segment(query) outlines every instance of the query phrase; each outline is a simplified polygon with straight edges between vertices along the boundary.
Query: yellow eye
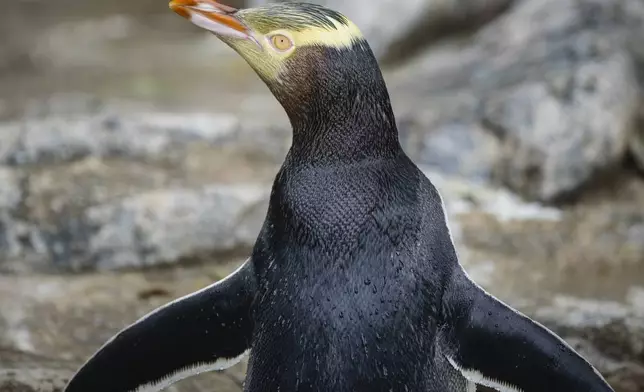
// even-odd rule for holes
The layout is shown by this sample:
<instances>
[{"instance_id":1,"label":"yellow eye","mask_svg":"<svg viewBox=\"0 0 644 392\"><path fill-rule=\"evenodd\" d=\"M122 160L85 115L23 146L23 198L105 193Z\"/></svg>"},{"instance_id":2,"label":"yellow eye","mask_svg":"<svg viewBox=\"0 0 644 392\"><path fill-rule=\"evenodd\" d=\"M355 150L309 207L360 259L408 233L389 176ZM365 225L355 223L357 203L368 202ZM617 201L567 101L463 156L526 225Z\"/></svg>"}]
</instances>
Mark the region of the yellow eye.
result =
<instances>
[{"instance_id":1,"label":"yellow eye","mask_svg":"<svg viewBox=\"0 0 644 392\"><path fill-rule=\"evenodd\" d=\"M280 34L276 34L270 38L272 45L278 50L282 51L286 51L290 49L293 45L292 41L287 37L284 35Z\"/></svg>"}]
</instances>

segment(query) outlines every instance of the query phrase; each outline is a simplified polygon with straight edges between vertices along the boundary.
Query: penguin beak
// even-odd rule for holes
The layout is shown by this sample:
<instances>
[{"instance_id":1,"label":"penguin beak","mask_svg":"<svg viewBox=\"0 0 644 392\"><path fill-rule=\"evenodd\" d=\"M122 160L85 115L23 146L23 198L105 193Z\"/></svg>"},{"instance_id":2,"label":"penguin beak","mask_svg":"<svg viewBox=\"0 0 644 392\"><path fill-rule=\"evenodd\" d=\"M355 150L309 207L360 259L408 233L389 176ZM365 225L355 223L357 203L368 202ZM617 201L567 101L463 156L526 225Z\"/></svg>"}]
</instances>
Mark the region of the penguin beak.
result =
<instances>
[{"instance_id":1,"label":"penguin beak","mask_svg":"<svg viewBox=\"0 0 644 392\"><path fill-rule=\"evenodd\" d=\"M221 38L252 39L252 35L250 30L240 19L235 16L238 10L232 7L220 4L212 0L172 0L169 4L170 9L179 15L189 20L194 24L213 33Z\"/></svg>"}]
</instances>

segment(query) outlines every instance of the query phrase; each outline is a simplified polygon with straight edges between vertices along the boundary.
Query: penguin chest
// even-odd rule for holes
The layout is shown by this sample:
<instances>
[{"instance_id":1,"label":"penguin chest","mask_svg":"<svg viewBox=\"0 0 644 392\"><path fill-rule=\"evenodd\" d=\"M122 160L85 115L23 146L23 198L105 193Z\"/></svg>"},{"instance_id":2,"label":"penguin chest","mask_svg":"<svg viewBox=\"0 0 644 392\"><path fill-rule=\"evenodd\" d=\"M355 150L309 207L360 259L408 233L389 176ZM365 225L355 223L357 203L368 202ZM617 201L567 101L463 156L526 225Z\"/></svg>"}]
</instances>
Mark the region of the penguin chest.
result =
<instances>
[{"instance_id":1,"label":"penguin chest","mask_svg":"<svg viewBox=\"0 0 644 392\"><path fill-rule=\"evenodd\" d=\"M439 373L435 359L435 341L437 325L435 307L428 304L420 280L411 279L387 260L387 267L379 260L370 259L352 263L336 269L308 269L299 264L287 274L289 262L275 268L283 273L270 275L274 280L263 284L254 307L256 325L247 384L248 391L384 391L450 391L447 386L448 379ZM318 254L318 260L331 263Z\"/></svg>"}]
</instances>

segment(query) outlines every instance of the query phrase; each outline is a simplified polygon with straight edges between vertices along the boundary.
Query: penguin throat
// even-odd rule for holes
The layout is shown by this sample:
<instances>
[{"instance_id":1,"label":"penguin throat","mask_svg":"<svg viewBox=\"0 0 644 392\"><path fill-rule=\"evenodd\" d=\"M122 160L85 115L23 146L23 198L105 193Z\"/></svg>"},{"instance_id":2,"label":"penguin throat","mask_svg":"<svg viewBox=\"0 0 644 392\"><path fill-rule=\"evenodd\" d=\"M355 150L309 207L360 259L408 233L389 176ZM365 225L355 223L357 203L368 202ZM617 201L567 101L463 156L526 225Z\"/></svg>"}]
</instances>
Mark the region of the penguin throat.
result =
<instances>
[{"instance_id":1,"label":"penguin throat","mask_svg":"<svg viewBox=\"0 0 644 392\"><path fill-rule=\"evenodd\" d=\"M390 154L398 147L397 131L393 114L388 102L370 102L368 97L356 97L353 103L345 100L345 104L330 99L323 108L315 109L305 113L299 112L297 116L290 116L293 129L293 138L292 151L310 160L332 160L336 158L342 160L358 160L362 158L378 157Z\"/></svg>"},{"instance_id":2,"label":"penguin throat","mask_svg":"<svg viewBox=\"0 0 644 392\"><path fill-rule=\"evenodd\" d=\"M308 161L354 161L362 159L390 156L399 152L398 133L389 95L379 67L370 49L365 44L342 50L326 48L310 52L308 57L300 58L298 62L308 62L307 72L302 72L302 63L295 78L301 77L297 84L289 83L290 88L274 93L288 114L293 130L293 142L291 150L293 157Z\"/></svg>"}]
</instances>

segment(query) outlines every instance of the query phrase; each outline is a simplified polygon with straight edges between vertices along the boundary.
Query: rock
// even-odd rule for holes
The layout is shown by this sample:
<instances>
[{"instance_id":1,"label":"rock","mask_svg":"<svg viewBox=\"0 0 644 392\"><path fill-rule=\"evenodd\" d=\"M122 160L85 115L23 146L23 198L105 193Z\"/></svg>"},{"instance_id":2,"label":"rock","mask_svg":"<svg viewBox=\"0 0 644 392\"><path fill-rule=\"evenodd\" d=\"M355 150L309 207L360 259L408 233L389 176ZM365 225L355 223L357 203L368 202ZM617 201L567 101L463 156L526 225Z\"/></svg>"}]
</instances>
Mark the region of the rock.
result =
<instances>
[{"instance_id":1,"label":"rock","mask_svg":"<svg viewBox=\"0 0 644 392\"><path fill-rule=\"evenodd\" d=\"M257 185L229 184L223 183L204 186L184 187L173 185L162 177L160 190L151 190L159 179L143 180L144 175L155 176L153 170L142 168L142 173L130 164L123 167L132 172L131 178L123 178L121 173L102 170L103 177L90 173L81 174L67 179L32 176L31 181L59 181L49 184L31 185L29 189L32 193L25 199L19 199L21 208L13 211L0 210L0 272L27 273L35 271L128 268L191 261L207 261L213 258L226 258L233 254L247 254L253 245L264 217L270 184ZM138 189L127 183L138 180Z\"/></svg>"},{"instance_id":2,"label":"rock","mask_svg":"<svg viewBox=\"0 0 644 392\"><path fill-rule=\"evenodd\" d=\"M406 152L416 163L434 168L446 174L463 176L479 182L489 182L494 174L494 167L501 152L501 144L497 137L485 130L476 114L480 103L480 98L468 91L458 91L446 93L432 93L425 98L419 99L418 95L427 95L405 84L409 82L407 72L403 68L402 75L395 73L390 77L392 100L396 114L401 144Z\"/></svg>"},{"instance_id":3,"label":"rock","mask_svg":"<svg viewBox=\"0 0 644 392\"><path fill-rule=\"evenodd\" d=\"M213 185L194 190L186 189L172 189L141 194L108 204L90 207L76 218L72 215L62 215L52 230L47 232L45 241L52 261L61 267L77 269L88 268L109 269L146 266L186 261L207 260L216 255L239 252L245 253L253 246L264 216L269 189L243 185L229 186Z\"/></svg>"},{"instance_id":4,"label":"rock","mask_svg":"<svg viewBox=\"0 0 644 392\"><path fill-rule=\"evenodd\" d=\"M450 161L460 161L464 156L479 163L475 176L491 174L491 179L532 200L555 202L576 196L601 175L615 170L623 161L635 128L633 124L641 98L631 41L644 34L644 4L636 0L617 1L571 0L525 0L518 3L468 40L456 44L435 46L413 61L392 73L388 80L396 110L405 121L422 125L416 140L437 138L431 155L418 154L414 157L423 162L455 167ZM469 140L482 140L486 153L454 150L449 145L462 143L464 131L452 132L454 124L474 134ZM490 135L497 142L488 142Z\"/></svg>"},{"instance_id":5,"label":"rock","mask_svg":"<svg viewBox=\"0 0 644 392\"><path fill-rule=\"evenodd\" d=\"M633 131L633 118L639 97L635 72L627 58L620 53L608 59L579 66L567 82L566 97L561 96L543 83L526 83L489 99L484 105L484 124L504 143L497 166L497 175L505 185L534 199L551 202L566 197L579 189L581 185L589 183L598 173L615 168L622 162L630 135Z\"/></svg>"},{"instance_id":6,"label":"rock","mask_svg":"<svg viewBox=\"0 0 644 392\"><path fill-rule=\"evenodd\" d=\"M111 107L114 103L103 100L94 95L78 93L59 93L36 99L32 99L26 102L22 112L18 114L21 117L29 119L42 119L55 117L74 118L101 115L116 109Z\"/></svg>"},{"instance_id":7,"label":"rock","mask_svg":"<svg viewBox=\"0 0 644 392\"><path fill-rule=\"evenodd\" d=\"M14 150L18 148L18 145L21 137L20 133L21 129L15 124L8 126L0 124L0 165L4 165L8 161L8 157L12 155Z\"/></svg>"},{"instance_id":8,"label":"rock","mask_svg":"<svg viewBox=\"0 0 644 392\"><path fill-rule=\"evenodd\" d=\"M470 122L456 120L438 121L427 123L420 121L416 118L409 119L408 123L404 117L399 126L401 143L408 154L414 157L415 161L431 167L447 175L460 175L478 181L485 182L493 176L492 165L496 162L500 149L497 139L481 130L479 126ZM432 132L425 132L430 128Z\"/></svg>"},{"instance_id":9,"label":"rock","mask_svg":"<svg viewBox=\"0 0 644 392\"><path fill-rule=\"evenodd\" d=\"M238 122L234 116L197 114L187 115L177 115L166 113L143 113L135 117L124 117L117 115L99 115L73 118L57 117L13 123L4 126L0 131L0 139L8 139L0 145L9 146L0 151L0 163L15 166L34 164L48 164L66 162L89 156L123 156L146 159L157 159L172 152L175 148L197 141L212 143L220 142L237 132Z\"/></svg>"},{"instance_id":10,"label":"rock","mask_svg":"<svg viewBox=\"0 0 644 392\"><path fill-rule=\"evenodd\" d=\"M11 123L0 137L15 138L14 143L0 144L3 148L1 158L12 165L0 170L0 180L7 184L0 191L0 271L16 273L55 270L138 267L189 260L204 260L233 253L247 253L253 244L265 213L263 208L270 189L270 183L289 146L290 129L283 124L267 125L258 121L239 121L233 115L167 114L108 115L102 112L85 115L51 116L29 121L24 133L21 124Z\"/></svg>"},{"instance_id":11,"label":"rock","mask_svg":"<svg viewBox=\"0 0 644 392\"><path fill-rule=\"evenodd\" d=\"M47 249L42 229L33 223L5 214L0 213L0 271L31 271L34 265L39 264L44 264L42 260L47 254Z\"/></svg>"},{"instance_id":12,"label":"rock","mask_svg":"<svg viewBox=\"0 0 644 392\"><path fill-rule=\"evenodd\" d=\"M21 351L4 347L0 347L0 391L7 392L62 392L66 382L72 373L70 364L58 358L54 359L31 353Z\"/></svg>"},{"instance_id":13,"label":"rock","mask_svg":"<svg viewBox=\"0 0 644 392\"><path fill-rule=\"evenodd\" d=\"M47 358L37 355L4 348L0 348L0 391L7 392L62 392L67 379L72 375L71 366L63 361Z\"/></svg>"},{"instance_id":14,"label":"rock","mask_svg":"<svg viewBox=\"0 0 644 392\"><path fill-rule=\"evenodd\" d=\"M644 275L638 269L644 262L644 214L638 204L621 206L583 206L573 209L559 212L559 219L554 220L525 216L522 220L508 221L497 215L472 211L461 213L460 224L465 243L469 249L514 259L527 263L542 263L544 269L551 268L560 271L567 271L567 274L580 273L613 274L617 277L630 274L632 279L644 279Z\"/></svg>"},{"instance_id":15,"label":"rock","mask_svg":"<svg viewBox=\"0 0 644 392\"><path fill-rule=\"evenodd\" d=\"M118 274L94 273L64 276L47 275L23 276L0 276L0 391L41 392L60 392L62 387L76 370L103 344L118 331L153 309L175 298L188 294L224 277L235 269L242 261L237 260L228 264L211 264L185 268L167 268L154 271L132 271ZM203 392L215 390L225 392L240 392L246 364L242 363L224 372L212 372L188 379L168 389L172 392Z\"/></svg>"},{"instance_id":16,"label":"rock","mask_svg":"<svg viewBox=\"0 0 644 392\"><path fill-rule=\"evenodd\" d=\"M641 310L631 304L607 301L582 299L563 296L558 296L553 299L552 304L541 307L534 311L533 317L563 338L574 348L595 365L613 388L620 392L638 392L644 385L644 365L642 359L642 346L644 334L644 318Z\"/></svg>"},{"instance_id":17,"label":"rock","mask_svg":"<svg viewBox=\"0 0 644 392\"><path fill-rule=\"evenodd\" d=\"M490 20L511 5L514 0L416 0L403 2L390 0L364 1L319 0L312 1L343 13L357 25L369 42L375 54L385 61L399 61L414 53L419 47L426 46L449 33L473 29ZM249 7L274 1L259 0L249 0ZM395 15L392 21L391 15Z\"/></svg>"},{"instance_id":18,"label":"rock","mask_svg":"<svg viewBox=\"0 0 644 392\"><path fill-rule=\"evenodd\" d=\"M22 214L23 205L26 195L25 187L26 179L23 174L15 170L0 166L0 264L8 258L17 257L24 255L25 245L28 241L38 245L37 230L24 220Z\"/></svg>"},{"instance_id":19,"label":"rock","mask_svg":"<svg viewBox=\"0 0 644 392\"><path fill-rule=\"evenodd\" d=\"M554 331L571 342L575 348L588 358L595 361L610 384L620 391L631 392L639 391L644 383L644 368L642 364L644 357L644 313L641 304L630 303L626 304L617 302L574 298L565 296L559 296L554 299L551 305L542 307L535 312L534 316ZM639 288L632 290L643 290Z\"/></svg>"},{"instance_id":20,"label":"rock","mask_svg":"<svg viewBox=\"0 0 644 392\"><path fill-rule=\"evenodd\" d=\"M247 142L247 134L241 131L235 116L194 114L178 115L163 113L123 116L102 114L68 117L51 117L6 125L0 132L0 161L11 166L0 166L0 261L0 271L24 272L56 266L63 268L134 266L175 261L179 258L197 256L187 249L200 253L208 242L204 235L215 235L210 244L217 251L225 253L238 246L252 246L251 239L239 237L244 229L233 225L241 225L244 217L234 217L252 207L253 193L243 194L244 190L206 188L203 192L196 190L217 177L205 171L227 166L226 173L239 175L248 165L244 159L230 159L217 163L212 159L194 160L205 155L221 153L221 145ZM136 225L144 221L144 211L161 214L146 224L161 224L168 219L175 219L165 234L158 230L153 233ZM204 209L203 215L181 225L180 211L171 212L172 208L184 208L186 213L198 213L193 209ZM199 222L208 227L201 235L172 230L179 224L179 230L201 230ZM212 150L189 154L190 160L185 157L193 145ZM128 197L140 193L140 198L129 199L120 207L117 200ZM119 232L120 239L105 239L110 231ZM184 245L173 245L167 233L175 233L175 239ZM99 162L97 157L115 159L112 164ZM122 247L128 245L141 248L105 249L111 245ZM201 177L189 184L174 179L181 178L189 179ZM160 241L173 248L156 249ZM187 174L180 169L183 163L190 166ZM165 187L166 191L160 191L153 195L147 192ZM173 169L166 168L168 161L174 161ZM205 173L198 176L188 174L195 171ZM88 245L90 241L93 248L77 249ZM116 258L107 261L109 252ZM241 170L232 169L237 162ZM92 237L91 232L101 237Z\"/></svg>"},{"instance_id":21,"label":"rock","mask_svg":"<svg viewBox=\"0 0 644 392\"><path fill-rule=\"evenodd\" d=\"M644 103L639 114L635 129L631 136L629 140L629 145L630 151L636 166L644 174Z\"/></svg>"},{"instance_id":22,"label":"rock","mask_svg":"<svg viewBox=\"0 0 644 392\"><path fill-rule=\"evenodd\" d=\"M563 335L582 337L592 343L598 349L613 358L625 361L641 361L644 354L644 310L636 304L627 304L611 301L583 300L564 296L560 296L555 298L550 306L540 307L534 315Z\"/></svg>"},{"instance_id":23,"label":"rock","mask_svg":"<svg viewBox=\"0 0 644 392\"><path fill-rule=\"evenodd\" d=\"M494 188L475 181L452 175L446 175L441 171L429 166L421 166L422 170L440 192L445 205L447 214L451 218L458 218L463 215L474 213L481 213L488 214L502 222L527 221L531 220L549 222L560 222L564 212L560 209L541 205L537 203L524 201L507 190Z\"/></svg>"},{"instance_id":24,"label":"rock","mask_svg":"<svg viewBox=\"0 0 644 392\"><path fill-rule=\"evenodd\" d=\"M22 178L16 171L6 168L0 166L0 212L8 212L17 208L23 198L21 186Z\"/></svg>"}]
</instances>

